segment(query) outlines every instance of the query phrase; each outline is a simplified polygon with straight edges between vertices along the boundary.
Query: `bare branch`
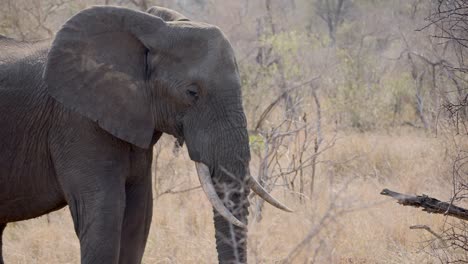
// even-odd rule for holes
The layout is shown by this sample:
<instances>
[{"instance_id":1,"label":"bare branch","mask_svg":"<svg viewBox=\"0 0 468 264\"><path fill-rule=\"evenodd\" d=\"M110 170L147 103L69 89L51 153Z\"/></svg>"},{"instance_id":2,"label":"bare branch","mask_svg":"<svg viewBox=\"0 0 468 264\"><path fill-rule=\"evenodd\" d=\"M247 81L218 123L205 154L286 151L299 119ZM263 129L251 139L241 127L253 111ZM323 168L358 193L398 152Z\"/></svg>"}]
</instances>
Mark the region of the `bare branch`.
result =
<instances>
[{"instance_id":1,"label":"bare branch","mask_svg":"<svg viewBox=\"0 0 468 264\"><path fill-rule=\"evenodd\" d=\"M405 206L422 207L424 212L447 215L467 221L468 221L468 210L454 205L446 202L443 202L437 199L430 197L426 195L419 195L415 196L403 194L386 189L383 189L380 194L383 195L389 196L397 200L398 203Z\"/></svg>"}]
</instances>

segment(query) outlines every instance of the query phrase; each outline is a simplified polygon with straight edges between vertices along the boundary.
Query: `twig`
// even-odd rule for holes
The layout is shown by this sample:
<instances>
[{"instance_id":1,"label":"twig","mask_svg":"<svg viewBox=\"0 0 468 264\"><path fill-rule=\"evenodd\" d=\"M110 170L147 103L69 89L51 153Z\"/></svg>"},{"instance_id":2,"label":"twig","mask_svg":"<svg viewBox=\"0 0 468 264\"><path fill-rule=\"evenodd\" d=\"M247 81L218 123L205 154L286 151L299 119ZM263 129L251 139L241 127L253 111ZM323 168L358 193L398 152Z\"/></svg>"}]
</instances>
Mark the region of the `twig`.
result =
<instances>
[{"instance_id":1,"label":"twig","mask_svg":"<svg viewBox=\"0 0 468 264\"><path fill-rule=\"evenodd\" d=\"M446 244L444 240L440 235L435 232L429 227L426 225L414 225L409 227L411 229L421 229L425 230L430 233L435 237L440 240L443 245L446 246Z\"/></svg>"},{"instance_id":2,"label":"twig","mask_svg":"<svg viewBox=\"0 0 468 264\"><path fill-rule=\"evenodd\" d=\"M202 187L200 186L201 185L197 186L181 190L178 190L168 189L160 193L158 193L154 199L155 200L159 199L162 196L168 194L177 194L184 193L199 189Z\"/></svg>"},{"instance_id":3,"label":"twig","mask_svg":"<svg viewBox=\"0 0 468 264\"><path fill-rule=\"evenodd\" d=\"M281 99L289 93L298 88L300 88L320 78L320 76L311 79L307 81L296 86L290 88L286 90L280 95L264 110L260 116L260 117L254 130L257 132L271 111L281 100Z\"/></svg>"}]
</instances>

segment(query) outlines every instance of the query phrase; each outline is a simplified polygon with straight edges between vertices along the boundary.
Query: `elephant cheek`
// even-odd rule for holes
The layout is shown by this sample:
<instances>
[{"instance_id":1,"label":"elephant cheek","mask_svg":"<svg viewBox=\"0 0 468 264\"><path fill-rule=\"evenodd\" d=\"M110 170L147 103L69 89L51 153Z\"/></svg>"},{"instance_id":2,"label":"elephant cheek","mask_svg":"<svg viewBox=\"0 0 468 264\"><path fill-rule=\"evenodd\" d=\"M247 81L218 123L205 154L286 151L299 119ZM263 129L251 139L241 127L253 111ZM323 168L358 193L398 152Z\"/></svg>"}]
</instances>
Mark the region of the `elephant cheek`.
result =
<instances>
[{"instance_id":1,"label":"elephant cheek","mask_svg":"<svg viewBox=\"0 0 468 264\"><path fill-rule=\"evenodd\" d=\"M212 164L211 159L212 154L213 150L213 143L212 136L209 135L209 133L203 130L191 130L185 129L184 132L185 138L187 145L188 152L191 160L198 162L202 162L206 164Z\"/></svg>"}]
</instances>

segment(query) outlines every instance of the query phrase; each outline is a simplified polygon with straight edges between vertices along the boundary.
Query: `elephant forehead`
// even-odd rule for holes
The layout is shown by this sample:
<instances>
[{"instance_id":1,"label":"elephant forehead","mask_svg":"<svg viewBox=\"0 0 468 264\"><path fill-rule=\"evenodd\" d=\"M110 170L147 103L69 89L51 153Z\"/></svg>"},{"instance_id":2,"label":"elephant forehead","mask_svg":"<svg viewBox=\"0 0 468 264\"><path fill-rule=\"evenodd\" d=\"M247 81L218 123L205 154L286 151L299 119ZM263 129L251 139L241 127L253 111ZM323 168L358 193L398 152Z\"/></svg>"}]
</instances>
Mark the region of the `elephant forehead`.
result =
<instances>
[{"instance_id":1,"label":"elephant forehead","mask_svg":"<svg viewBox=\"0 0 468 264\"><path fill-rule=\"evenodd\" d=\"M190 79L202 81L205 85L209 86L224 87L231 87L240 85L240 78L236 70L235 71L235 66L231 63L203 63L196 67L191 67L187 74Z\"/></svg>"},{"instance_id":2,"label":"elephant forehead","mask_svg":"<svg viewBox=\"0 0 468 264\"><path fill-rule=\"evenodd\" d=\"M232 63L234 56L234 52L230 43L222 31L217 27L206 24L201 26L197 23L191 23L185 22L186 27L191 26L190 33L186 33L191 36L187 38L187 42L183 42L182 50L175 51L180 54L184 54L187 58L191 58L195 60L200 60L200 63L218 64L216 66L220 64Z\"/></svg>"},{"instance_id":3,"label":"elephant forehead","mask_svg":"<svg viewBox=\"0 0 468 264\"><path fill-rule=\"evenodd\" d=\"M218 45L209 50L211 52L207 52L206 55L200 58L196 66L191 71L199 74L207 73L211 75L210 78L224 78L225 76L236 75L237 71L234 53L232 49L228 43L223 43L222 45Z\"/></svg>"}]
</instances>

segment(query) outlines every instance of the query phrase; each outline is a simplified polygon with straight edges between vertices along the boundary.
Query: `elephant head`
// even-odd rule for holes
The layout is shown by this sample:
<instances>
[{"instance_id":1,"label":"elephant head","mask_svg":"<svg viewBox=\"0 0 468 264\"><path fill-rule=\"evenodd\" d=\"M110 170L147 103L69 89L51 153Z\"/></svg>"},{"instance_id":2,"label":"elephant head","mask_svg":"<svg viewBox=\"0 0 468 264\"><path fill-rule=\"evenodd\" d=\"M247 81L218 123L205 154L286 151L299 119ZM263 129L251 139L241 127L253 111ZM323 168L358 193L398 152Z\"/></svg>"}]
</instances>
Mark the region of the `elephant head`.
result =
<instances>
[{"instance_id":1,"label":"elephant head","mask_svg":"<svg viewBox=\"0 0 468 264\"><path fill-rule=\"evenodd\" d=\"M289 210L275 200L250 176L248 167L250 156L246 119L241 101L241 84L233 49L224 34L215 26L191 21L175 11L157 7L150 8L147 13L117 7L97 6L82 11L66 22L57 34L48 55L44 76L50 95L65 106L96 122L100 127L118 138L141 148L152 148L152 137L155 132L165 132L185 141L191 159L195 162L201 184L214 208L214 216L219 262L246 262L246 229L248 210L247 195L251 189L272 204L282 209Z\"/></svg>"}]
</instances>

